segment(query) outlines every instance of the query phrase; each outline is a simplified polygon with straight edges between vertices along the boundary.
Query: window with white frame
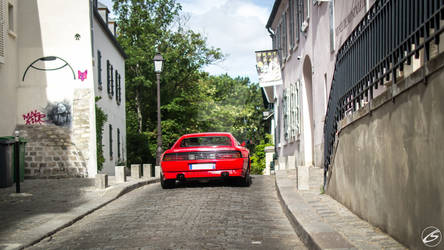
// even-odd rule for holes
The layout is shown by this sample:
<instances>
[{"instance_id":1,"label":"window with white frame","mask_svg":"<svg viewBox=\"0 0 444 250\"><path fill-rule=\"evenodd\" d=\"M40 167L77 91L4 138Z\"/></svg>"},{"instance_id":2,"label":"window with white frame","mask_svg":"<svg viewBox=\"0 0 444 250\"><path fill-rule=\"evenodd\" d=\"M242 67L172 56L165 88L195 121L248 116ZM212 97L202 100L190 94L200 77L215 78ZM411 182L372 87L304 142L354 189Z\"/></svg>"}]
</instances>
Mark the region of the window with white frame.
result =
<instances>
[{"instance_id":1,"label":"window with white frame","mask_svg":"<svg viewBox=\"0 0 444 250\"><path fill-rule=\"evenodd\" d=\"M296 140L297 137L300 133L300 82L299 79L296 83L292 83L289 88L285 89L283 93L283 114L284 128L283 128L285 140L292 142Z\"/></svg>"},{"instance_id":2,"label":"window with white frame","mask_svg":"<svg viewBox=\"0 0 444 250\"><path fill-rule=\"evenodd\" d=\"M289 139L289 98L288 93L289 93L288 89L284 89L283 94L283 124L284 138L287 142Z\"/></svg>"}]
</instances>

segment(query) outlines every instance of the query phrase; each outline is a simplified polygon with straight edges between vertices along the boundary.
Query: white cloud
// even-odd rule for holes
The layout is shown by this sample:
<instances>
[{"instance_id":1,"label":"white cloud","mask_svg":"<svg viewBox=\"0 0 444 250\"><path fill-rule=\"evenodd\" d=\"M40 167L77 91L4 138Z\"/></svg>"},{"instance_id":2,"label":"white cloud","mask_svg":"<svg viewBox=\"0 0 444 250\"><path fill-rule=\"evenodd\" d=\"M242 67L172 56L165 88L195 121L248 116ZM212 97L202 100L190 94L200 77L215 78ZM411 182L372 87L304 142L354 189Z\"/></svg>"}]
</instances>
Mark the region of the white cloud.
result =
<instances>
[{"instance_id":1,"label":"white cloud","mask_svg":"<svg viewBox=\"0 0 444 250\"><path fill-rule=\"evenodd\" d=\"M227 73L232 76L248 76L253 81L257 81L257 75L255 67L256 61L254 51L267 49L271 49L271 40L265 27L270 12L267 8L257 5L251 0L189 0L180 0L178 1L183 7L183 11L190 14L190 19L189 24L190 28L205 35L208 39L208 44L221 49L223 53L227 54L225 61L205 68L210 74L218 74Z\"/></svg>"}]
</instances>

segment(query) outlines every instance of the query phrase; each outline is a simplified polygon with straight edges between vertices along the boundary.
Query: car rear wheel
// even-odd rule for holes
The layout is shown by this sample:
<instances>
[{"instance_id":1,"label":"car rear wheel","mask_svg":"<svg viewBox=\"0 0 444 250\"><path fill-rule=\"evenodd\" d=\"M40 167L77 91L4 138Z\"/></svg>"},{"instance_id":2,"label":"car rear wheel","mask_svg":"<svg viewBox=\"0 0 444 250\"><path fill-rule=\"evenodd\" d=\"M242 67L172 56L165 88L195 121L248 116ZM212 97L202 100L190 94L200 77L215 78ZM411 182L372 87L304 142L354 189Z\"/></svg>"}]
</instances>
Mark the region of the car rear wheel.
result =
<instances>
[{"instance_id":1,"label":"car rear wheel","mask_svg":"<svg viewBox=\"0 0 444 250\"><path fill-rule=\"evenodd\" d=\"M245 173L245 177L241 178L240 183L241 186L248 187L251 185L250 167L249 165L246 175Z\"/></svg>"},{"instance_id":2,"label":"car rear wheel","mask_svg":"<svg viewBox=\"0 0 444 250\"><path fill-rule=\"evenodd\" d=\"M170 180L166 180L163 175L162 173L160 178L161 186L164 189L170 189L175 187L175 179Z\"/></svg>"}]
</instances>

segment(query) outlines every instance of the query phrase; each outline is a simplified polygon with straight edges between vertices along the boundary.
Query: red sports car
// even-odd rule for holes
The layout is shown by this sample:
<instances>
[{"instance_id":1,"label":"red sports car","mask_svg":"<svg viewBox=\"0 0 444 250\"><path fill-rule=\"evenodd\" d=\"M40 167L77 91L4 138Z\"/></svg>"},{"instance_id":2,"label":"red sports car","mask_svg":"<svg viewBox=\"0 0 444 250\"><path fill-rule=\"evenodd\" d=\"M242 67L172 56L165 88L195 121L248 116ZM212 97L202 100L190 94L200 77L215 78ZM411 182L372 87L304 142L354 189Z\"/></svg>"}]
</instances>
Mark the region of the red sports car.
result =
<instances>
[{"instance_id":1,"label":"red sports car","mask_svg":"<svg viewBox=\"0 0 444 250\"><path fill-rule=\"evenodd\" d=\"M161 177L161 184L162 188L174 188L176 180L183 181L189 180L220 179L237 178L243 186L249 186L251 183L249 150L244 147L245 143L240 144L231 133L198 133L184 135L178 139L171 149L164 152L161 159L161 166L162 170Z\"/></svg>"}]
</instances>

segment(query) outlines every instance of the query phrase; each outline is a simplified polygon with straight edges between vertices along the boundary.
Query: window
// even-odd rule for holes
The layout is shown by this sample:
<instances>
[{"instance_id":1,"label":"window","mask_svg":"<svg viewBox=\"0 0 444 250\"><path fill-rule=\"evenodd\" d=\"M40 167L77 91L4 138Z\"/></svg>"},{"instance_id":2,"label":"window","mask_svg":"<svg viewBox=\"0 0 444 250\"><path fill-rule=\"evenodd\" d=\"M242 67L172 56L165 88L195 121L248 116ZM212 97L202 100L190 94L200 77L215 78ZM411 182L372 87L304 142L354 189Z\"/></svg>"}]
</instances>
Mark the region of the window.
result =
<instances>
[{"instance_id":1,"label":"window","mask_svg":"<svg viewBox=\"0 0 444 250\"><path fill-rule=\"evenodd\" d=\"M290 113L291 121L290 136L293 141L300 132L300 103L299 99L300 85L300 81L298 81L294 84L291 84L291 89L290 98L291 102Z\"/></svg>"},{"instance_id":2,"label":"window","mask_svg":"<svg viewBox=\"0 0 444 250\"><path fill-rule=\"evenodd\" d=\"M230 146L232 145L231 140L229 137L225 136L206 136L204 137L195 137L185 138L181 141L180 146L181 147L195 147L214 146Z\"/></svg>"},{"instance_id":3,"label":"window","mask_svg":"<svg viewBox=\"0 0 444 250\"><path fill-rule=\"evenodd\" d=\"M8 21L9 31L14 32L15 28L14 30L14 9L12 4L8 3Z\"/></svg>"},{"instance_id":4,"label":"window","mask_svg":"<svg viewBox=\"0 0 444 250\"><path fill-rule=\"evenodd\" d=\"M5 23L6 11L6 4L5 0L0 0L0 63L4 63L5 62L6 38L6 31Z\"/></svg>"},{"instance_id":5,"label":"window","mask_svg":"<svg viewBox=\"0 0 444 250\"><path fill-rule=\"evenodd\" d=\"M283 106L284 126L283 130L284 132L284 136L285 140L293 142L296 138L300 131L300 97L299 99L300 93L300 80L295 83L290 84L290 87L284 90L283 99Z\"/></svg>"},{"instance_id":6,"label":"window","mask_svg":"<svg viewBox=\"0 0 444 250\"><path fill-rule=\"evenodd\" d=\"M101 60L102 58L101 53L98 49L97 53L97 57L98 71L98 89L101 90L102 90L102 69Z\"/></svg>"},{"instance_id":7,"label":"window","mask_svg":"<svg viewBox=\"0 0 444 250\"><path fill-rule=\"evenodd\" d=\"M299 31L303 31L302 30L301 28L304 21L304 1L306 0L298 0L298 27ZM299 35L298 36L299 38Z\"/></svg>"},{"instance_id":8,"label":"window","mask_svg":"<svg viewBox=\"0 0 444 250\"><path fill-rule=\"evenodd\" d=\"M296 42L298 42L300 38L300 28L301 24L300 19L300 8L299 1L301 0L294 0L294 5L295 21L295 26L294 24L295 32L295 38Z\"/></svg>"},{"instance_id":9,"label":"window","mask_svg":"<svg viewBox=\"0 0 444 250\"><path fill-rule=\"evenodd\" d=\"M278 54L279 62L282 63L281 60L281 52L282 54L281 47L281 24L279 24L276 28L276 33L275 31L276 37L276 45L275 49L278 50Z\"/></svg>"},{"instance_id":10,"label":"window","mask_svg":"<svg viewBox=\"0 0 444 250\"><path fill-rule=\"evenodd\" d=\"M110 90L110 64L108 59L107 61L107 91L108 95L109 95L111 91Z\"/></svg>"},{"instance_id":11,"label":"window","mask_svg":"<svg viewBox=\"0 0 444 250\"><path fill-rule=\"evenodd\" d=\"M282 17L282 21L283 25L282 30L282 38L283 42L282 47L283 51L282 56L283 56L283 60L285 60L287 56L287 37L287 12L284 12L283 16Z\"/></svg>"},{"instance_id":12,"label":"window","mask_svg":"<svg viewBox=\"0 0 444 250\"><path fill-rule=\"evenodd\" d=\"M121 102L121 76L116 69L116 101L119 106Z\"/></svg>"},{"instance_id":13,"label":"window","mask_svg":"<svg viewBox=\"0 0 444 250\"><path fill-rule=\"evenodd\" d=\"M110 65L110 90L109 97L112 98L114 94L114 80L113 67L114 66Z\"/></svg>"},{"instance_id":14,"label":"window","mask_svg":"<svg viewBox=\"0 0 444 250\"><path fill-rule=\"evenodd\" d=\"M117 128L117 152L118 160L119 162L121 157L120 144L121 144L120 139L120 130L121 129Z\"/></svg>"},{"instance_id":15,"label":"window","mask_svg":"<svg viewBox=\"0 0 444 250\"><path fill-rule=\"evenodd\" d=\"M112 126L113 125L109 124L109 153L111 161L113 158L113 149L112 151L113 145L112 130Z\"/></svg>"},{"instance_id":16,"label":"window","mask_svg":"<svg viewBox=\"0 0 444 250\"><path fill-rule=\"evenodd\" d=\"M294 48L295 44L295 35L294 18L294 9L293 4L294 6L294 0L290 0L289 3L289 12L290 30L290 45L291 49Z\"/></svg>"},{"instance_id":17,"label":"window","mask_svg":"<svg viewBox=\"0 0 444 250\"><path fill-rule=\"evenodd\" d=\"M289 93L288 89L284 89L283 94L283 111L284 129L283 127L284 133L284 139L287 141L289 138Z\"/></svg>"}]
</instances>

